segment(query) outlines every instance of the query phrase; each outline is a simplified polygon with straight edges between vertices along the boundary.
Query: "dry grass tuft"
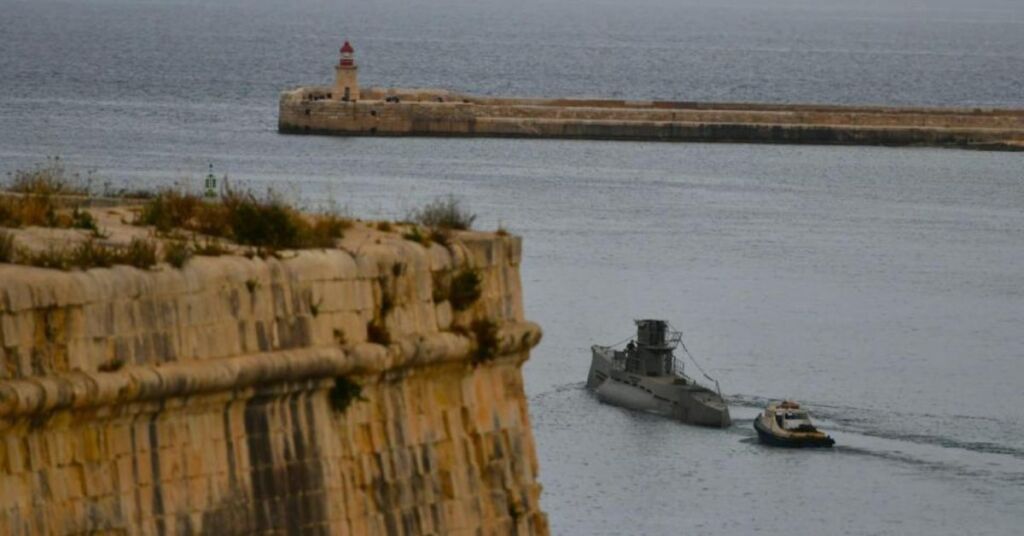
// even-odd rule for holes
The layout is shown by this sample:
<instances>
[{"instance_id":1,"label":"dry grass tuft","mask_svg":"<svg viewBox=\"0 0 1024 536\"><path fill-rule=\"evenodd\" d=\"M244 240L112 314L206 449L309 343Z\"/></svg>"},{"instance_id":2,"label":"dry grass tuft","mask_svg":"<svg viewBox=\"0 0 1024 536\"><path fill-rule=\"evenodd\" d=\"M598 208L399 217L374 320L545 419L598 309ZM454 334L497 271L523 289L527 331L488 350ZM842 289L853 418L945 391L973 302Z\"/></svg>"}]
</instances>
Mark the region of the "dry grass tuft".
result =
<instances>
[{"instance_id":1,"label":"dry grass tuft","mask_svg":"<svg viewBox=\"0 0 1024 536\"><path fill-rule=\"evenodd\" d=\"M332 214L314 216L311 221L273 194L260 198L250 193L229 192L219 201L207 202L196 195L165 189L146 203L136 223L140 225L153 225L159 232L166 233L174 229L186 229L209 236L228 239L243 245L255 247L271 252L282 249L322 248L333 247L335 243L351 225L351 220Z\"/></svg>"},{"instance_id":2,"label":"dry grass tuft","mask_svg":"<svg viewBox=\"0 0 1024 536\"><path fill-rule=\"evenodd\" d=\"M39 196L85 196L89 194L89 189L87 185L83 185L81 178L77 175L69 176L59 157L50 160L45 164L37 166L29 170L15 170L13 177L4 189L16 193Z\"/></svg>"},{"instance_id":3,"label":"dry grass tuft","mask_svg":"<svg viewBox=\"0 0 1024 536\"><path fill-rule=\"evenodd\" d=\"M75 201L64 198L89 195L88 188L80 185L80 179L69 177L59 159L54 159L49 164L36 167L30 170L19 170L14 173L12 178L4 183L0 192L0 226L7 227L38 226L66 228L79 228L97 231L95 222L89 213L74 205L72 212L67 211Z\"/></svg>"},{"instance_id":4,"label":"dry grass tuft","mask_svg":"<svg viewBox=\"0 0 1024 536\"><path fill-rule=\"evenodd\" d=\"M159 192L144 205L135 224L154 226L158 232L167 233L176 228L188 228L203 204L202 199L195 195L178 191L173 189L167 189Z\"/></svg>"},{"instance_id":5,"label":"dry grass tuft","mask_svg":"<svg viewBox=\"0 0 1024 536\"><path fill-rule=\"evenodd\" d=\"M158 262L156 244L149 240L135 239L127 246L112 246L101 244L91 239L72 246L58 247L54 246L41 251L31 251L23 249L15 249L13 262L37 267L63 270L86 269L119 265L127 265L142 269L149 269Z\"/></svg>"},{"instance_id":6,"label":"dry grass tuft","mask_svg":"<svg viewBox=\"0 0 1024 536\"><path fill-rule=\"evenodd\" d=\"M429 235L423 233L418 226L413 226L410 230L402 234L402 237L407 240L417 243L425 247L428 247L433 243Z\"/></svg>"},{"instance_id":7,"label":"dry grass tuft","mask_svg":"<svg viewBox=\"0 0 1024 536\"><path fill-rule=\"evenodd\" d=\"M477 217L467 209L463 207L460 200L453 195L445 197L438 198L419 209L414 211L409 215L408 219L429 228L455 230L469 230Z\"/></svg>"},{"instance_id":8,"label":"dry grass tuft","mask_svg":"<svg viewBox=\"0 0 1024 536\"><path fill-rule=\"evenodd\" d=\"M164 244L164 260L172 266L176 268L182 268L191 257L193 253L187 242L179 240L175 240Z\"/></svg>"},{"instance_id":9,"label":"dry grass tuft","mask_svg":"<svg viewBox=\"0 0 1024 536\"><path fill-rule=\"evenodd\" d=\"M180 269L193 255L213 256L231 252L222 241L233 241L252 248L253 255L276 256L279 249L332 248L351 225L351 221L336 214L304 215L273 193L258 197L250 193L230 191L214 202L177 189L166 189L155 193L135 192L134 196L146 199L134 224L154 227L161 236L172 240L163 247L163 260ZM93 239L105 237L91 212L83 210L74 196L89 196L89 188L81 186L78 176L69 176L58 158L48 164L16 173L0 187L0 227L40 226L92 230L92 239L81 243L39 251L15 248L12 234L0 235L0 262L12 262L59 269L102 267L121 264L147 268L159 261L157 244L147 240L134 240L127 246L103 245ZM196 234L205 235L201 240Z\"/></svg>"}]
</instances>

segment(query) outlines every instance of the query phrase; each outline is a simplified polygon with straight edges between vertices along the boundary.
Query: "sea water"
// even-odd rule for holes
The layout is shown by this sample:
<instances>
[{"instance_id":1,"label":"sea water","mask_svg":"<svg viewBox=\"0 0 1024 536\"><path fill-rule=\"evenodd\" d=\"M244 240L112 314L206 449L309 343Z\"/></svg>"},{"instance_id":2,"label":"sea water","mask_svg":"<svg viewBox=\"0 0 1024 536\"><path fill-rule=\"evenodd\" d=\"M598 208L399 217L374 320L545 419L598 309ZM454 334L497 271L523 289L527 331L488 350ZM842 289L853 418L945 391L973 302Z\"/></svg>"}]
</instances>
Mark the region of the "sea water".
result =
<instances>
[{"instance_id":1,"label":"sea water","mask_svg":"<svg viewBox=\"0 0 1024 536\"><path fill-rule=\"evenodd\" d=\"M556 534L1019 534L1024 520L1024 164L1021 154L922 149L533 140L329 138L276 134L278 91L302 84L329 83L341 40L352 39L363 84L438 87L491 95L578 96L653 99L1024 107L1024 5L1016 1L642 0L359 2L0 0L0 173L24 169L58 154L69 167L116 186L198 185L208 166L253 189L273 188L312 208L332 201L362 218L397 218L437 196L456 192L477 215L480 228L504 227L524 237L523 282L527 315L546 331L524 370L549 521ZM663 317L682 330L691 353L728 396L735 424L727 430L701 429L600 404L583 389L592 344L609 344L631 334L637 317ZM772 449L757 444L750 421L768 399L799 399L838 443L835 449L809 452ZM687 372L704 380L696 365L687 359Z\"/></svg>"}]
</instances>

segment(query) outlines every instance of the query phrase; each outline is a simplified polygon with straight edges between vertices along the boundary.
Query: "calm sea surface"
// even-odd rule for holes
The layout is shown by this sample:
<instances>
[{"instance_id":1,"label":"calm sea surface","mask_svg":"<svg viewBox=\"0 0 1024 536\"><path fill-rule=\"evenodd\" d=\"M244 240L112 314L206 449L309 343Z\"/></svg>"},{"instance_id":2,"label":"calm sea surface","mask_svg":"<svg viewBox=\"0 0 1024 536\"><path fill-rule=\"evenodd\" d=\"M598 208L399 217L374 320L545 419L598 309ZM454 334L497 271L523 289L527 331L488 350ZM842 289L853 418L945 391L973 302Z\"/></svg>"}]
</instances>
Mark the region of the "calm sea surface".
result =
<instances>
[{"instance_id":1,"label":"calm sea surface","mask_svg":"<svg viewBox=\"0 0 1024 536\"><path fill-rule=\"evenodd\" d=\"M441 87L487 94L1024 107L1024 5L1018 0L807 0L469 1L106 1L0 0L0 174L25 168L56 155L99 182L148 187L178 181L196 185L208 165L256 188L272 187L312 207L333 200L361 217L398 217L438 195L457 193L478 213L481 228L504 226L525 237L523 274L528 316L545 327L545 337L525 369L547 511L556 534L1021 534L1024 512L1024 156L947 150L506 140L362 139L281 136L275 132L278 91L303 83L327 83L342 38L354 40L364 84ZM583 390L591 345L624 339L636 317L664 317L686 332L685 343L730 397L735 425L724 431L695 428L602 405ZM755 442L750 420L767 400L781 396L803 400L839 443L831 452L792 452L764 448Z\"/></svg>"}]
</instances>

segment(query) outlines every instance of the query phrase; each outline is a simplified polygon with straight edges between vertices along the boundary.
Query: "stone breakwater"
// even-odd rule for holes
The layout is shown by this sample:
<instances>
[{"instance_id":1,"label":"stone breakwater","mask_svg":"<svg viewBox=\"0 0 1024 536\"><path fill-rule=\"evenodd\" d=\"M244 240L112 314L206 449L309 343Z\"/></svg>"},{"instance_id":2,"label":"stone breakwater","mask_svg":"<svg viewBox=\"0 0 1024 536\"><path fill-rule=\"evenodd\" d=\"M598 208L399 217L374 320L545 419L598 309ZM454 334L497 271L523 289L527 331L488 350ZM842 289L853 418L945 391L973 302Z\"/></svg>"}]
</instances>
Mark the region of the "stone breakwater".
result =
<instances>
[{"instance_id":1,"label":"stone breakwater","mask_svg":"<svg viewBox=\"0 0 1024 536\"><path fill-rule=\"evenodd\" d=\"M346 102L329 99L330 87L306 87L282 93L279 105L279 128L280 132L341 135L559 138L625 140L910 146L931 146L1002 150L1024 150L1024 110L908 108L838 106L555 99L486 98L435 90L363 89L360 101Z\"/></svg>"},{"instance_id":2,"label":"stone breakwater","mask_svg":"<svg viewBox=\"0 0 1024 536\"><path fill-rule=\"evenodd\" d=\"M66 272L0 263L0 534L545 534L548 526L539 505L538 469L520 368L541 336L540 328L524 319L519 276L520 238L472 232L457 232L448 245L422 245L357 223L337 248L284 252L277 258L195 257L179 270L164 264L150 270L118 267ZM464 268L475 269L481 280L479 299L457 312L438 290L447 273ZM491 342L483 342L467 327L483 320L496 329ZM19 241L32 240L32 230L14 232ZM484 343L492 345L484 360L477 350Z\"/></svg>"}]
</instances>

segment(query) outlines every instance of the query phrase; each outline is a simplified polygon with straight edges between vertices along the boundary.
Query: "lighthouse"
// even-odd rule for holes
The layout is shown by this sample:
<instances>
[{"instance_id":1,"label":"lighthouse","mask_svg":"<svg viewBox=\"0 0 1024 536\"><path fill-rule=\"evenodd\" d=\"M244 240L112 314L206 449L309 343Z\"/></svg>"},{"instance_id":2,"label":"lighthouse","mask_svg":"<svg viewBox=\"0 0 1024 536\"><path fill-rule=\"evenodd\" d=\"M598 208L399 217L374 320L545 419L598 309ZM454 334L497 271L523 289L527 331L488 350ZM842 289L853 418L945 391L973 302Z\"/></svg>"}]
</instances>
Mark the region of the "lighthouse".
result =
<instances>
[{"instance_id":1,"label":"lighthouse","mask_svg":"<svg viewBox=\"0 0 1024 536\"><path fill-rule=\"evenodd\" d=\"M353 57L354 50L350 43L346 40L340 50L340 60L336 67L336 78L333 95L336 100L345 101L355 101L359 99L359 89L357 77L357 66Z\"/></svg>"}]
</instances>

